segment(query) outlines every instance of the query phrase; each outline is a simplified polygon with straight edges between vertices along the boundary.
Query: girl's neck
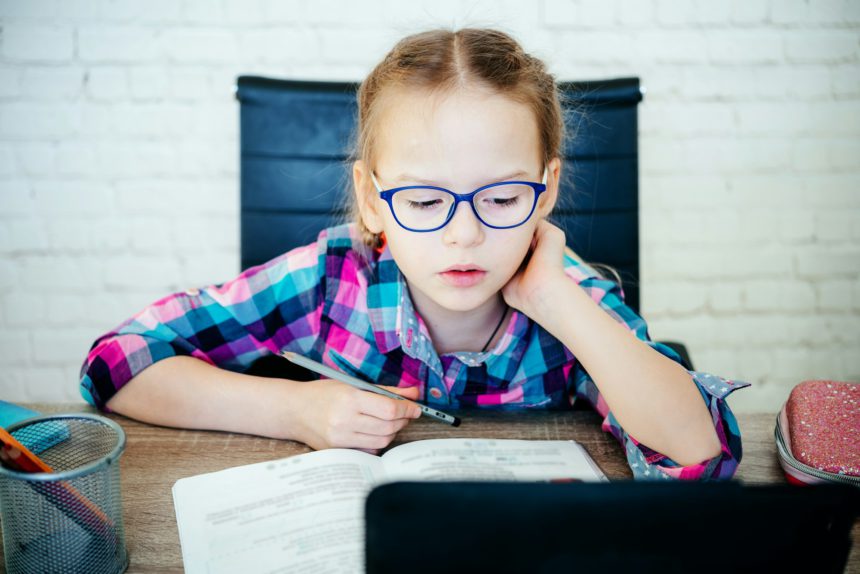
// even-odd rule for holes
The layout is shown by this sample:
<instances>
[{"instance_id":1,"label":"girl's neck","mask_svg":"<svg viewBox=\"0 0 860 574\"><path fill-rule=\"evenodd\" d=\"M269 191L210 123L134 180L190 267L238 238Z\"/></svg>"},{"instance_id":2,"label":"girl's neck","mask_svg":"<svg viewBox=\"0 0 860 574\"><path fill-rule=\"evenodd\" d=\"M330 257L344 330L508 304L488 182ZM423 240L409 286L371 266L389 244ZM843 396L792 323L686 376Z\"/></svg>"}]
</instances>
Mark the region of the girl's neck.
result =
<instances>
[{"instance_id":1,"label":"girl's neck","mask_svg":"<svg viewBox=\"0 0 860 574\"><path fill-rule=\"evenodd\" d=\"M409 288L414 307L426 324L433 345L439 355L455 352L480 352L499 323L501 317L508 309L500 293L479 307L468 311L451 310L440 306L418 290ZM505 331L504 323L497 331L487 346L487 350L492 348Z\"/></svg>"}]
</instances>

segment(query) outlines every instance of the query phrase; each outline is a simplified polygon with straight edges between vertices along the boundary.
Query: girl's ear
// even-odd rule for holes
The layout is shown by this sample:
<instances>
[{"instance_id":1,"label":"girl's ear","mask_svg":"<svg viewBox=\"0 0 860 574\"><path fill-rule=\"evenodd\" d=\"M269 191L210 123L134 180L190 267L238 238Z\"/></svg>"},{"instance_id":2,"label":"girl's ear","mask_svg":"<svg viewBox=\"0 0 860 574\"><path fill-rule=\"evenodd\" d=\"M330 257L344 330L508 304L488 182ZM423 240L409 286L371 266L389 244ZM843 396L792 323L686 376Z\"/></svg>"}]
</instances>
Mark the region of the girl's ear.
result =
<instances>
[{"instance_id":1,"label":"girl's ear","mask_svg":"<svg viewBox=\"0 0 860 574\"><path fill-rule=\"evenodd\" d=\"M379 202L377 199L377 193L373 185L370 172L366 164L363 160L356 160L353 165L353 174L354 186L357 196L356 198L363 223L368 230L377 234L383 232L382 217L378 210Z\"/></svg>"},{"instance_id":2,"label":"girl's ear","mask_svg":"<svg viewBox=\"0 0 860 574\"><path fill-rule=\"evenodd\" d=\"M547 180L546 184L547 188L545 192L541 194L538 204L538 214L543 218L551 213L557 200L561 168L561 158L553 158L547 165Z\"/></svg>"}]
</instances>

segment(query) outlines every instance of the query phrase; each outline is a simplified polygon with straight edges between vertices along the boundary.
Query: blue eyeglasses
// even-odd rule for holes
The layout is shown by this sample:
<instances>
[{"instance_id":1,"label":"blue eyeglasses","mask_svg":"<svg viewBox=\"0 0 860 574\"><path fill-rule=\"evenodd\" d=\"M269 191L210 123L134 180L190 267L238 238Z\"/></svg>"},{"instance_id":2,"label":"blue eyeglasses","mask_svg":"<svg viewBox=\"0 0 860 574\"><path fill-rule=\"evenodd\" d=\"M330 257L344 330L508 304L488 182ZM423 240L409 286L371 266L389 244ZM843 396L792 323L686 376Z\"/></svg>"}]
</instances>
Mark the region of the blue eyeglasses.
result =
<instances>
[{"instance_id":1,"label":"blue eyeglasses","mask_svg":"<svg viewBox=\"0 0 860 574\"><path fill-rule=\"evenodd\" d=\"M470 204L475 215L484 225L496 229L507 229L517 227L525 223L532 216L540 194L545 191L548 171L545 166L541 183L522 181L507 181L494 183L483 186L467 194L459 194L445 188L433 186L409 186L383 190L371 171L371 178L379 196L387 202L394 218L400 226L408 230L418 232L431 232L444 227L453 217L459 202L465 201Z\"/></svg>"}]
</instances>

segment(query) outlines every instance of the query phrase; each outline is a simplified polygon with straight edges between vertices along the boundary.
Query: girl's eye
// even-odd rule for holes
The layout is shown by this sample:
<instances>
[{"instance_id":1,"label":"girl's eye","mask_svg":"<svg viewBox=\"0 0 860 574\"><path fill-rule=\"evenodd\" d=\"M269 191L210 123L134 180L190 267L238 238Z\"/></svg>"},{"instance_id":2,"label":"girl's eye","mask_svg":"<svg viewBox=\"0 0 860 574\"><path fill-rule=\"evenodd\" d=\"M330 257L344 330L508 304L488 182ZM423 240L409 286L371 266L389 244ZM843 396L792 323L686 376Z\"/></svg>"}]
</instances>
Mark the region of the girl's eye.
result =
<instances>
[{"instance_id":1,"label":"girl's eye","mask_svg":"<svg viewBox=\"0 0 860 574\"><path fill-rule=\"evenodd\" d=\"M518 208L526 203L526 199L531 197L532 191L530 187L518 184L504 184L497 185L480 192L477 198L480 202L480 206L484 209L498 211Z\"/></svg>"},{"instance_id":2,"label":"girl's eye","mask_svg":"<svg viewBox=\"0 0 860 574\"><path fill-rule=\"evenodd\" d=\"M441 200L435 199L436 200L420 201L415 201L409 200L408 205L410 208L419 210L424 209L429 209L438 205L441 204Z\"/></svg>"},{"instance_id":3,"label":"girl's eye","mask_svg":"<svg viewBox=\"0 0 860 574\"><path fill-rule=\"evenodd\" d=\"M487 198L486 200L491 207L511 207L517 204L519 200L519 196L515 196L507 198L501 197L497 197Z\"/></svg>"}]
</instances>

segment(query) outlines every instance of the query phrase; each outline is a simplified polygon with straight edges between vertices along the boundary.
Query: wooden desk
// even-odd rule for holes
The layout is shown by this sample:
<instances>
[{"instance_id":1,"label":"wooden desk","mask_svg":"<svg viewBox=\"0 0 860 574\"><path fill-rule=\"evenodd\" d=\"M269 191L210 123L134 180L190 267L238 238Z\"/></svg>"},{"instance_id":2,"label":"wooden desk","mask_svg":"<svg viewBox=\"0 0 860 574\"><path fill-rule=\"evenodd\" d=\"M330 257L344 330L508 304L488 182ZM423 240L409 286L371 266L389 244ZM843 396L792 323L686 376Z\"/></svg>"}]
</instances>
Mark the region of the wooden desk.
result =
<instances>
[{"instance_id":1,"label":"wooden desk","mask_svg":"<svg viewBox=\"0 0 860 574\"><path fill-rule=\"evenodd\" d=\"M131 562L128 572L182 572L182 560L171 494L172 485L180 478L241 465L286 457L310 451L309 447L296 443L221 432L178 430L147 425L119 416L110 415L125 429L127 437L126 450L121 459L121 476L126 540ZM632 474L620 447L614 438L600 430L600 417L593 411L583 410L570 412L529 412L517 413L477 412L466 415L462 426L456 429L422 418L412 423L398 437L397 443L450 436L544 440L572 439L581 443L610 478L631 478ZM738 418L743 439L744 453L736 478L748 483L783 483L784 478L777 460L773 435L775 414L740 414ZM852 531L854 542L846 571L860 574L860 520ZM26 405L40 412L97 412L78 405L38 405ZM0 551L0 569L4 568Z\"/></svg>"}]
</instances>

